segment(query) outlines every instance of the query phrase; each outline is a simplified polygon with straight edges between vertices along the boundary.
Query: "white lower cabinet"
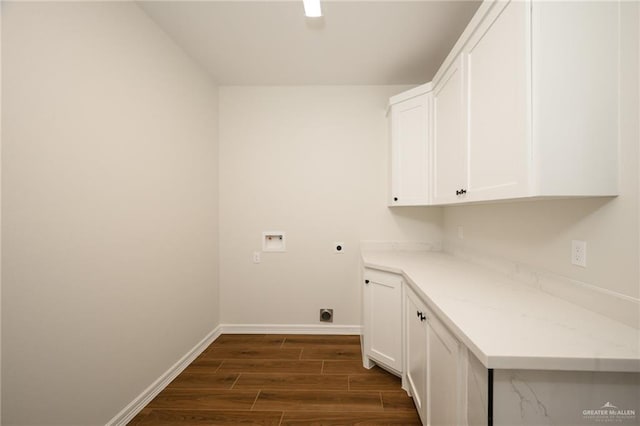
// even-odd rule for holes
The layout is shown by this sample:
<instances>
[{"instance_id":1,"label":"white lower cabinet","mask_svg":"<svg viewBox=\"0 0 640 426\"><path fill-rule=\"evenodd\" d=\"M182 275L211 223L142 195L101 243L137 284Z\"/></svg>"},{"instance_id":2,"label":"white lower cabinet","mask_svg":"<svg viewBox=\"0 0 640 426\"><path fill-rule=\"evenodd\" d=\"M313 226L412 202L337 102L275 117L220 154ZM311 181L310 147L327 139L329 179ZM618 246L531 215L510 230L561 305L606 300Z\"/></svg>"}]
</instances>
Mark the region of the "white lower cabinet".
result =
<instances>
[{"instance_id":1,"label":"white lower cabinet","mask_svg":"<svg viewBox=\"0 0 640 426\"><path fill-rule=\"evenodd\" d=\"M461 425L466 423L466 410L464 406L466 391L466 361L463 356L467 351L454 337L411 289L405 288L406 363L405 380L423 424L437 426Z\"/></svg>"},{"instance_id":2,"label":"white lower cabinet","mask_svg":"<svg viewBox=\"0 0 640 426\"><path fill-rule=\"evenodd\" d=\"M376 364L403 377L403 386L412 397L423 424L433 426L458 426L467 424L467 349L454 336L409 285L405 285L402 275L365 268L363 289L364 311L363 344L363 364L368 368Z\"/></svg>"},{"instance_id":3,"label":"white lower cabinet","mask_svg":"<svg viewBox=\"0 0 640 426\"><path fill-rule=\"evenodd\" d=\"M397 373L402 374L403 349L402 334L402 279L400 275L369 269L365 269L364 278L364 365L370 368L373 362Z\"/></svg>"},{"instance_id":4,"label":"white lower cabinet","mask_svg":"<svg viewBox=\"0 0 640 426\"><path fill-rule=\"evenodd\" d=\"M416 407L424 424L427 423L427 342L427 337L426 308L423 304L412 291L406 290L405 315L406 341L405 343L406 351L406 364L405 379L407 388L412 397Z\"/></svg>"},{"instance_id":5,"label":"white lower cabinet","mask_svg":"<svg viewBox=\"0 0 640 426\"><path fill-rule=\"evenodd\" d=\"M462 373L460 358L460 344L434 315L428 313L427 324L427 357L428 361L427 374L427 389L428 401L427 416L429 425L462 425L462 408L458 403L463 390L460 385Z\"/></svg>"},{"instance_id":6,"label":"white lower cabinet","mask_svg":"<svg viewBox=\"0 0 640 426\"><path fill-rule=\"evenodd\" d=\"M488 367L480 360L491 355L472 351L463 342L467 341L463 329L459 329L439 304L434 304L429 289L437 286L415 284L413 276L380 271L368 266L364 272L364 305L363 354L365 366L370 367L375 364L402 376L402 386L412 397L423 426L481 426L580 425L601 422L640 426L637 415L640 398L640 373L616 371L572 371L535 369L535 364L521 369ZM619 409L614 413L592 414L604 405L615 404ZM450 300L457 295L453 292L446 298L441 292L439 300ZM496 360L506 355L494 354ZM442 280L447 279L444 274L439 274Z\"/></svg>"}]
</instances>

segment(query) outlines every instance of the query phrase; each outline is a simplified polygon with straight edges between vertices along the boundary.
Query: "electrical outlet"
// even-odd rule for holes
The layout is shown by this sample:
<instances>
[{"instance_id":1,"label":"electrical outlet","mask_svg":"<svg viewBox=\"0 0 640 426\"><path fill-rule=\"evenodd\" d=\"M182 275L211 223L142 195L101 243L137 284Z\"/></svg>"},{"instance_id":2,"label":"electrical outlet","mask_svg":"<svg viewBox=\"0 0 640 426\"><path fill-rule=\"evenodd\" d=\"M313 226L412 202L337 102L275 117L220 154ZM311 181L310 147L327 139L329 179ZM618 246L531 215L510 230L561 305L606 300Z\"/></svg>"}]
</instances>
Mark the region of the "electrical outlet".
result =
<instances>
[{"instance_id":1,"label":"electrical outlet","mask_svg":"<svg viewBox=\"0 0 640 426\"><path fill-rule=\"evenodd\" d=\"M261 254L259 251L255 251L254 253L253 251L253 262L254 264L258 264L261 263Z\"/></svg>"},{"instance_id":2,"label":"electrical outlet","mask_svg":"<svg viewBox=\"0 0 640 426\"><path fill-rule=\"evenodd\" d=\"M587 266L587 245L586 241L578 240L572 240L571 253L571 263L578 266L585 267Z\"/></svg>"}]
</instances>

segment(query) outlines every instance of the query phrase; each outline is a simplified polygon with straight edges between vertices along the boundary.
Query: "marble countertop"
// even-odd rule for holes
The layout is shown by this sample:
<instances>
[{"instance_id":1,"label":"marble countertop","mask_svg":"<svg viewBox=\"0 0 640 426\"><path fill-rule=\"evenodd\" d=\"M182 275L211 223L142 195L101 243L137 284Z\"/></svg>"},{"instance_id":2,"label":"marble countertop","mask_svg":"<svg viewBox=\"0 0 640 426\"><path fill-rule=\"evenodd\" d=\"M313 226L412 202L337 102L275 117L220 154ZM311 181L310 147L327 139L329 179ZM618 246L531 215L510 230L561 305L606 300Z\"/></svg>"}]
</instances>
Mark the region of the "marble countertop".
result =
<instances>
[{"instance_id":1,"label":"marble countertop","mask_svg":"<svg viewBox=\"0 0 640 426\"><path fill-rule=\"evenodd\" d=\"M364 267L401 274L407 282L459 340L464 343L487 368L507 369L640 372L640 330L626 325L522 283L513 280L499 273L440 252L416 251L362 251Z\"/></svg>"}]
</instances>

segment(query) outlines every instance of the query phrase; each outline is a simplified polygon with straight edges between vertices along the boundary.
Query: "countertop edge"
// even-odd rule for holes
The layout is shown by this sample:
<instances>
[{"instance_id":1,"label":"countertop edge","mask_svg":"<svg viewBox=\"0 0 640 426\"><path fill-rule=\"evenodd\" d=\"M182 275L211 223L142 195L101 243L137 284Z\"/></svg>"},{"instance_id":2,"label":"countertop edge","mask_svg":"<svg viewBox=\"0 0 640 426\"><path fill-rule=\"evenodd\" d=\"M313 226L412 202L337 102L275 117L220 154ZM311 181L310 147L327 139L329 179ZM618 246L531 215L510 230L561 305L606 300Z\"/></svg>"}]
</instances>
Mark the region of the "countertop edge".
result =
<instances>
[{"instance_id":1,"label":"countertop edge","mask_svg":"<svg viewBox=\"0 0 640 426\"><path fill-rule=\"evenodd\" d=\"M483 352L450 318L422 289L406 272L399 267L367 261L365 253L361 253L362 265L367 268L401 275L409 286L438 317L455 336L460 342L464 344L485 367L489 369L522 370L570 371L640 373L640 359L600 358L523 357L509 356L490 356Z\"/></svg>"}]
</instances>

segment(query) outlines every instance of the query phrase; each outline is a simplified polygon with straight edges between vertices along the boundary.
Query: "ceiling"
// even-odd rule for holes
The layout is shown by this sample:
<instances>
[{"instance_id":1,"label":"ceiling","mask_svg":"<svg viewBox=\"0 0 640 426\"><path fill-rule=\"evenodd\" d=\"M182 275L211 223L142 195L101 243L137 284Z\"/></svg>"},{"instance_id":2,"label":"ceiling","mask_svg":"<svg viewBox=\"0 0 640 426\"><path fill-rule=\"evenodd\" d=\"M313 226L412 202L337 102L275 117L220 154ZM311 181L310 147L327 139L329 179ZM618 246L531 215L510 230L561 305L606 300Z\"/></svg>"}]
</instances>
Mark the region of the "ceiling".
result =
<instances>
[{"instance_id":1,"label":"ceiling","mask_svg":"<svg viewBox=\"0 0 640 426\"><path fill-rule=\"evenodd\" d=\"M224 85L354 85L421 84L431 79L480 4L480 1L328 1L322 2L323 18L304 18L302 1L139 1L143 10L169 34L187 53L210 73L217 83Z\"/></svg>"}]
</instances>

